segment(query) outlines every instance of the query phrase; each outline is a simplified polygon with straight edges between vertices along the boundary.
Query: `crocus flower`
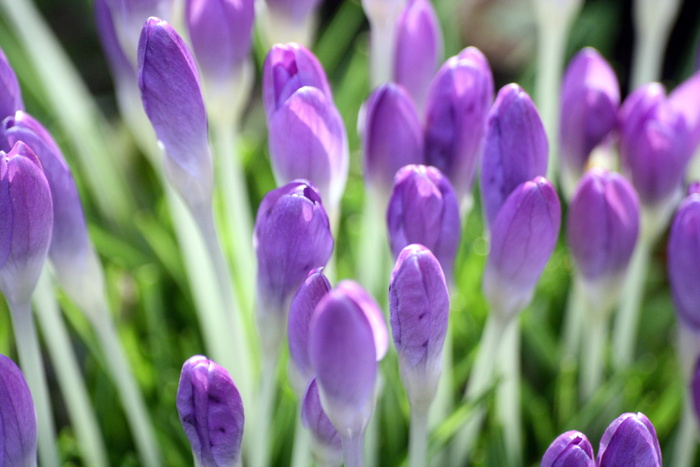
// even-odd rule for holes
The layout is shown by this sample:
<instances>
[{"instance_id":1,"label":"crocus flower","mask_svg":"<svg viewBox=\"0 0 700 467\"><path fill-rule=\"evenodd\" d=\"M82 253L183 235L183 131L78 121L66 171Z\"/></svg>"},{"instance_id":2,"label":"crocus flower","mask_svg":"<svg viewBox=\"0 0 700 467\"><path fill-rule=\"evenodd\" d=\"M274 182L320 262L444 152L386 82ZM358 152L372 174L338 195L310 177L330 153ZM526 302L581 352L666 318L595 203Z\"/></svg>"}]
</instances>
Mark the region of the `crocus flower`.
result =
<instances>
[{"instance_id":1,"label":"crocus flower","mask_svg":"<svg viewBox=\"0 0 700 467\"><path fill-rule=\"evenodd\" d=\"M138 80L144 108L166 153L166 172L171 182L191 208L210 204L213 186L213 170L212 159L208 143L208 131L206 115L197 69L191 53L177 32L166 22L157 18L149 18L142 30L138 52Z\"/></svg>"},{"instance_id":2,"label":"crocus flower","mask_svg":"<svg viewBox=\"0 0 700 467\"><path fill-rule=\"evenodd\" d=\"M37 447L37 420L31 393L22 373L16 364L8 357L0 354L0 445L2 449L0 453L0 463L5 466L27 466L36 465Z\"/></svg>"},{"instance_id":3,"label":"crocus flower","mask_svg":"<svg viewBox=\"0 0 700 467\"><path fill-rule=\"evenodd\" d=\"M484 213L489 227L493 224L498 213L506 199L517 186L538 176L545 176L547 171L548 143L544 127L534 103L523 89L515 83L502 87L488 116L483 145L481 180L481 189Z\"/></svg>"},{"instance_id":4,"label":"crocus flower","mask_svg":"<svg viewBox=\"0 0 700 467\"><path fill-rule=\"evenodd\" d=\"M654 426L644 414L625 413L620 416L609 425L602 437L599 448L597 460L599 467L618 467L629 466L631 461L634 460L634 466L662 467L661 451Z\"/></svg>"},{"instance_id":5,"label":"crocus flower","mask_svg":"<svg viewBox=\"0 0 700 467\"><path fill-rule=\"evenodd\" d=\"M23 110L24 108L20 87L16 76L3 51L0 48L0 119L13 114L18 110Z\"/></svg>"},{"instance_id":6,"label":"crocus flower","mask_svg":"<svg viewBox=\"0 0 700 467\"><path fill-rule=\"evenodd\" d=\"M543 467L596 467L595 457L592 446L587 438L583 433L572 430L559 435L550 445L543 457L540 466Z\"/></svg>"},{"instance_id":7,"label":"crocus flower","mask_svg":"<svg viewBox=\"0 0 700 467\"><path fill-rule=\"evenodd\" d=\"M394 81L405 87L419 108L423 108L428 88L440 62L442 54L442 34L438 19L430 0L409 0L398 18L396 29L396 43L394 69Z\"/></svg>"},{"instance_id":8,"label":"crocus flower","mask_svg":"<svg viewBox=\"0 0 700 467\"><path fill-rule=\"evenodd\" d=\"M10 304L23 305L30 302L32 293L37 283L47 255L50 242L53 222L53 209L50 189L38 158L30 148L22 142L17 142L8 153L0 150L0 217L3 221L0 225L0 289Z\"/></svg>"},{"instance_id":9,"label":"crocus flower","mask_svg":"<svg viewBox=\"0 0 700 467\"><path fill-rule=\"evenodd\" d=\"M670 93L668 99L672 107L683 115L688 125L691 132L691 145L692 149L697 149L700 138L700 70L682 83Z\"/></svg>"},{"instance_id":10,"label":"crocus flower","mask_svg":"<svg viewBox=\"0 0 700 467\"><path fill-rule=\"evenodd\" d=\"M700 424L700 358L697 358L695 366L690 383L690 394L692 401L693 409L696 416L696 422Z\"/></svg>"},{"instance_id":11,"label":"crocus flower","mask_svg":"<svg viewBox=\"0 0 700 467\"><path fill-rule=\"evenodd\" d=\"M483 286L485 295L494 309L504 319L508 319L526 306L530 301L537 281L551 255L557 240L561 221L561 208L556 192L550 183L542 176L519 185L506 199L491 226L490 250L484 276Z\"/></svg>"},{"instance_id":12,"label":"crocus flower","mask_svg":"<svg viewBox=\"0 0 700 467\"><path fill-rule=\"evenodd\" d=\"M340 436L323 409L321 403L317 384L315 378L308 386L303 399L301 411L302 422L305 428L309 430L313 437L313 444L312 448L319 464L322 465L340 465L342 462L342 442Z\"/></svg>"},{"instance_id":13,"label":"crocus flower","mask_svg":"<svg viewBox=\"0 0 700 467\"><path fill-rule=\"evenodd\" d=\"M487 115L493 99L494 87L492 74L487 60L479 50L470 46L444 63L431 83L426 104L425 145L426 163L440 169L450 180L460 200L470 193L479 157L482 139Z\"/></svg>"},{"instance_id":14,"label":"crocus flower","mask_svg":"<svg viewBox=\"0 0 700 467\"><path fill-rule=\"evenodd\" d=\"M102 47L107 59L111 72L115 79L115 85L119 88L126 87L128 82L133 82L136 75L135 67L136 63L132 63L122 47L118 37L112 13L108 4L109 0L95 0L93 7L95 17L96 27ZM143 21L139 24L143 25Z\"/></svg>"},{"instance_id":15,"label":"crocus flower","mask_svg":"<svg viewBox=\"0 0 700 467\"><path fill-rule=\"evenodd\" d=\"M358 124L358 129L362 139L363 146L365 178L368 183L382 198L379 202L384 210L397 171L404 166L410 164L419 164L423 162L423 129L413 101L404 88L393 83L387 83L374 90L362 107Z\"/></svg>"},{"instance_id":16,"label":"crocus flower","mask_svg":"<svg viewBox=\"0 0 700 467\"><path fill-rule=\"evenodd\" d=\"M430 250L421 245L412 244L403 249L397 260L392 273L389 287L390 319L393 339L398 353L402 380L409 396L411 404L430 404L434 397L442 367L442 351L448 325L449 309L449 294L442 269L440 264Z\"/></svg>"},{"instance_id":17,"label":"crocus flower","mask_svg":"<svg viewBox=\"0 0 700 467\"><path fill-rule=\"evenodd\" d=\"M397 172L387 211L387 221L390 244L394 257L398 257L401 251L407 246L413 243L421 244L428 248L438 259L447 277L451 278L454 261L459 245L461 226L457 199L449 182L437 168L420 165L408 165Z\"/></svg>"}]
</instances>

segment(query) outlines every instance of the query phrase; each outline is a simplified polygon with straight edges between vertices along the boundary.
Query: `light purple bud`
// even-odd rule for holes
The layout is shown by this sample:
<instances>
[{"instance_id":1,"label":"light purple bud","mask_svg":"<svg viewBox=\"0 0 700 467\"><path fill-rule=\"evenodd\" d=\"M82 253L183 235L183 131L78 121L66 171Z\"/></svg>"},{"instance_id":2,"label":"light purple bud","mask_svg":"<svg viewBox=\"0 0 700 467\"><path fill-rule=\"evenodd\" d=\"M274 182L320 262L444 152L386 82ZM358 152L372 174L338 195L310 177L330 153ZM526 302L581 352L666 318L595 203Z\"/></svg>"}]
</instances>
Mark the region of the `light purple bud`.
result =
<instances>
[{"instance_id":1,"label":"light purple bud","mask_svg":"<svg viewBox=\"0 0 700 467\"><path fill-rule=\"evenodd\" d=\"M559 435L550 445L543 457L541 462L540 467L596 467L595 457L592 446L587 438L583 433L572 430Z\"/></svg>"},{"instance_id":2,"label":"light purple bud","mask_svg":"<svg viewBox=\"0 0 700 467\"><path fill-rule=\"evenodd\" d=\"M37 445L37 421L31 393L27 383L20 369L11 359L4 355L0 355L0 465L7 466L25 466L36 465Z\"/></svg>"},{"instance_id":3,"label":"light purple bud","mask_svg":"<svg viewBox=\"0 0 700 467\"><path fill-rule=\"evenodd\" d=\"M239 461L241 453L241 444L244 427L244 407L239 393L228 372L216 363L202 356L193 356L184 363L181 373L176 402L180 420L191 446L197 465L204 467L220 467L233 465Z\"/></svg>"},{"instance_id":4,"label":"light purple bud","mask_svg":"<svg viewBox=\"0 0 700 467\"><path fill-rule=\"evenodd\" d=\"M397 22L394 70L394 81L405 87L418 106L422 107L425 101L428 89L440 62L443 53L442 34L437 16L430 0L409 0L400 15Z\"/></svg>"},{"instance_id":5,"label":"light purple bud","mask_svg":"<svg viewBox=\"0 0 700 467\"><path fill-rule=\"evenodd\" d=\"M358 128L362 138L364 157L365 178L386 200L391 190L396 172L405 165L423 163L423 129L416 109L410 97L402 87L392 83L382 85L372 92L362 108L358 124Z\"/></svg>"},{"instance_id":6,"label":"light purple bud","mask_svg":"<svg viewBox=\"0 0 700 467\"><path fill-rule=\"evenodd\" d=\"M414 243L423 245L431 251L439 261L448 279L451 279L454 262L459 245L461 226L457 198L447 178L436 168L422 165L408 165L397 172L387 211L387 222L391 249L396 259L406 246Z\"/></svg>"},{"instance_id":7,"label":"light purple bud","mask_svg":"<svg viewBox=\"0 0 700 467\"><path fill-rule=\"evenodd\" d=\"M134 80L136 75L135 68L124 51L119 41L112 14L106 0L95 0L94 5L94 12L97 31L105 54L112 73L116 80L118 86L121 81Z\"/></svg>"},{"instance_id":8,"label":"light purple bud","mask_svg":"<svg viewBox=\"0 0 700 467\"><path fill-rule=\"evenodd\" d=\"M502 87L488 116L484 138L481 180L481 188L483 208L488 225L492 226L502 205L514 189L521 184L538 176L545 176L547 171L548 142L544 127L534 103L523 89L515 83Z\"/></svg>"},{"instance_id":9,"label":"light purple bud","mask_svg":"<svg viewBox=\"0 0 700 467\"><path fill-rule=\"evenodd\" d=\"M594 48L584 48L573 57L568 66L564 75L561 93L560 142L562 164L580 176L583 172L590 154L617 126L617 116L620 99L619 85L616 75L605 59Z\"/></svg>"},{"instance_id":10,"label":"light purple bud","mask_svg":"<svg viewBox=\"0 0 700 467\"><path fill-rule=\"evenodd\" d=\"M309 385L303 398L301 413L303 426L308 429L313 436L315 441L323 447L327 454L335 453L335 458L339 460L342 459L342 442L340 436L323 409L319 395L318 386L314 378Z\"/></svg>"},{"instance_id":11,"label":"light purple bud","mask_svg":"<svg viewBox=\"0 0 700 467\"><path fill-rule=\"evenodd\" d=\"M426 106L425 150L426 164L438 167L450 180L460 200L470 193L480 154L486 119L494 94L493 77L487 60L479 50L473 47L465 49L458 55L447 60L437 73L430 86Z\"/></svg>"},{"instance_id":12,"label":"light purple bud","mask_svg":"<svg viewBox=\"0 0 700 467\"><path fill-rule=\"evenodd\" d=\"M278 186L299 178L307 179L317 186L327 207L337 206L342 196L347 176L349 158L346 132L342 118L333 104L322 91L317 88L306 86L294 92L279 109L272 114L268 122L269 130L269 146L271 163Z\"/></svg>"},{"instance_id":13,"label":"light purple bud","mask_svg":"<svg viewBox=\"0 0 700 467\"><path fill-rule=\"evenodd\" d=\"M269 8L277 13L289 18L295 22L301 22L318 6L321 0L265 0Z\"/></svg>"},{"instance_id":14,"label":"light purple bud","mask_svg":"<svg viewBox=\"0 0 700 467\"><path fill-rule=\"evenodd\" d=\"M187 0L185 10L186 21L195 56L204 76L217 80L225 81L235 74L250 53L254 15L254 0Z\"/></svg>"},{"instance_id":15,"label":"light purple bud","mask_svg":"<svg viewBox=\"0 0 700 467\"><path fill-rule=\"evenodd\" d=\"M50 242L53 222L53 209L50 189L38 158L30 148L22 142L18 142L8 153L0 150L0 220L0 269L0 289L10 303L17 304L29 303L46 258Z\"/></svg>"},{"instance_id":16,"label":"light purple bud","mask_svg":"<svg viewBox=\"0 0 700 467\"><path fill-rule=\"evenodd\" d=\"M620 143L620 153L622 166L636 189L642 203L648 206L657 204L666 200L676 192L682 184L687 164L692 153L690 143L690 134L688 125L683 115L672 107L666 98L663 86L657 83L652 83L640 87L627 97L622 106L620 113L621 128Z\"/></svg>"},{"instance_id":17,"label":"light purple bud","mask_svg":"<svg viewBox=\"0 0 700 467\"><path fill-rule=\"evenodd\" d=\"M483 286L486 297L497 312L502 313L504 318L510 318L527 305L530 301L536 284L556 244L560 227L561 215L560 203L555 190L544 177L537 177L533 180L526 182L517 187L504 202L491 227L490 250L484 276Z\"/></svg>"},{"instance_id":18,"label":"light purple bud","mask_svg":"<svg viewBox=\"0 0 700 467\"><path fill-rule=\"evenodd\" d=\"M306 380L304 384L308 384L313 375L308 350L309 332L310 324L315 308L321 300L331 289L330 283L323 273L323 268L319 267L310 271L306 279L300 286L291 302L288 323L288 336L290 355L301 377Z\"/></svg>"},{"instance_id":19,"label":"light purple bud","mask_svg":"<svg viewBox=\"0 0 700 467\"><path fill-rule=\"evenodd\" d=\"M700 331L700 309L698 305L700 301L700 289L697 285L697 278L700 271L700 192L692 191L679 206L671 226L668 243L668 268L669 280L673 299L680 322L694 331Z\"/></svg>"},{"instance_id":20,"label":"light purple bud","mask_svg":"<svg viewBox=\"0 0 700 467\"><path fill-rule=\"evenodd\" d=\"M693 407L696 417L696 423L700 422L700 357L696 363L695 367L690 384L690 388L691 396Z\"/></svg>"},{"instance_id":21,"label":"light purple bud","mask_svg":"<svg viewBox=\"0 0 700 467\"><path fill-rule=\"evenodd\" d=\"M661 451L654 426L644 414L625 413L612 422L605 431L601 440L597 457L599 467L619 467L628 466L632 463L639 467L662 467L662 461Z\"/></svg>"},{"instance_id":22,"label":"light purple bud","mask_svg":"<svg viewBox=\"0 0 700 467\"><path fill-rule=\"evenodd\" d=\"M115 30L123 51L131 63L135 63L139 39L144 22L150 17L169 18L174 5L174 0L105 0L113 18Z\"/></svg>"},{"instance_id":23,"label":"light purple bud","mask_svg":"<svg viewBox=\"0 0 700 467\"><path fill-rule=\"evenodd\" d=\"M293 43L277 44L272 47L265 58L262 81L263 101L268 120L275 110L279 109L292 94L302 87L309 86L320 89L326 97L328 101L332 103L332 93L324 69L313 54L301 44Z\"/></svg>"},{"instance_id":24,"label":"light purple bud","mask_svg":"<svg viewBox=\"0 0 700 467\"><path fill-rule=\"evenodd\" d=\"M24 106L22 98L20 86L14 71L10 65L2 49L0 49L0 119L13 114L18 110L23 110Z\"/></svg>"},{"instance_id":25,"label":"light purple bud","mask_svg":"<svg viewBox=\"0 0 700 467\"><path fill-rule=\"evenodd\" d=\"M577 267L586 280L607 282L622 275L627 267L635 247L639 229L639 201L631 184L619 174L599 169L592 169L584 175L569 205L567 227L567 240Z\"/></svg>"},{"instance_id":26,"label":"light purple bud","mask_svg":"<svg viewBox=\"0 0 700 467\"><path fill-rule=\"evenodd\" d=\"M189 203L205 203L210 200L213 182L213 166L208 144L208 130L206 114L196 66L190 51L179 35L168 23L157 18L149 18L142 29L138 54L138 80L145 111L155 130L157 138L163 145L166 152L166 168L171 181Z\"/></svg>"},{"instance_id":27,"label":"light purple bud","mask_svg":"<svg viewBox=\"0 0 700 467\"><path fill-rule=\"evenodd\" d=\"M670 94L668 99L672 107L683 115L689 127L691 134L691 150L696 149L700 140L700 70L682 83Z\"/></svg>"}]
</instances>

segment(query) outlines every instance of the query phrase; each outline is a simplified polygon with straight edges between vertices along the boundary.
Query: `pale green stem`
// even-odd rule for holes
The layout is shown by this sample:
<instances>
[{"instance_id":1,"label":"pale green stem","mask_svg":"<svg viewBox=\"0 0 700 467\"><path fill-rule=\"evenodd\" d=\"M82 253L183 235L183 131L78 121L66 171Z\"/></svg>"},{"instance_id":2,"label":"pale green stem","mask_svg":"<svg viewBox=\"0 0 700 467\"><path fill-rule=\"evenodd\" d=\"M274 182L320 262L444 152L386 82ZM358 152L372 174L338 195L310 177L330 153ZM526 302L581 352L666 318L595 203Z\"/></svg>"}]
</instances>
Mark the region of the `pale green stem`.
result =
<instances>
[{"instance_id":1,"label":"pale green stem","mask_svg":"<svg viewBox=\"0 0 700 467\"><path fill-rule=\"evenodd\" d=\"M386 293L389 273L386 269L388 246L385 212L382 212L382 206L386 208L386 204L380 201L381 197L377 197L370 187L367 187L362 217L359 251L359 260L356 265L356 274L363 286L375 297L380 297Z\"/></svg>"},{"instance_id":2,"label":"pale green stem","mask_svg":"<svg viewBox=\"0 0 700 467\"><path fill-rule=\"evenodd\" d=\"M428 417L430 404L423 404L419 403L411 406L411 419L410 426L408 463L409 467L420 467L428 465L427 449L428 443Z\"/></svg>"},{"instance_id":3,"label":"pale green stem","mask_svg":"<svg viewBox=\"0 0 700 467\"><path fill-rule=\"evenodd\" d=\"M497 389L496 412L504 431L507 456L510 466L518 466L522 464L522 432L520 394L520 330L517 318L510 320L505 328L499 351L500 357L497 370L500 374L501 380Z\"/></svg>"},{"instance_id":4,"label":"pale green stem","mask_svg":"<svg viewBox=\"0 0 700 467\"><path fill-rule=\"evenodd\" d=\"M47 330L44 336L49 353L70 417L75 429L77 442L86 465L99 467L108 465L107 456L105 446L95 414L90 402L87 389L82 375L57 303L48 271L45 267L36 288L33 299L42 328Z\"/></svg>"},{"instance_id":5,"label":"pale green stem","mask_svg":"<svg viewBox=\"0 0 700 467\"><path fill-rule=\"evenodd\" d=\"M396 25L396 18L392 16L384 21L373 21L370 19L371 30L370 37L370 81L373 89L385 83L393 81L394 69L394 64Z\"/></svg>"},{"instance_id":6,"label":"pale green stem","mask_svg":"<svg viewBox=\"0 0 700 467\"><path fill-rule=\"evenodd\" d=\"M303 427L302 418L302 402L300 398L297 409L297 413L291 466L294 467L307 467L311 464L310 447L311 438L308 430Z\"/></svg>"},{"instance_id":7,"label":"pale green stem","mask_svg":"<svg viewBox=\"0 0 700 467\"><path fill-rule=\"evenodd\" d=\"M574 280L570 289L570 294L567 301L567 305L564 320L564 337L563 341L564 351L564 356L577 359L580 349L582 337L585 309L585 294L580 281Z\"/></svg>"},{"instance_id":8,"label":"pale green stem","mask_svg":"<svg viewBox=\"0 0 700 467\"><path fill-rule=\"evenodd\" d=\"M255 446L251 454L251 460L250 465L253 467L267 467L270 463L271 448L274 444L272 437L271 428L272 416L275 399L276 381L276 370L278 359L278 353L264 352L260 392L259 397L256 403L256 414L254 427L255 431Z\"/></svg>"},{"instance_id":9,"label":"pale green stem","mask_svg":"<svg viewBox=\"0 0 700 467\"><path fill-rule=\"evenodd\" d=\"M590 312L590 320L588 324L588 332L584 341L586 348L582 355L583 359L583 370L581 382L581 391L582 401L588 401L599 387L603 379L604 369L604 349L606 342L606 328L607 323L606 316L601 316L593 310L586 310Z\"/></svg>"},{"instance_id":10,"label":"pale green stem","mask_svg":"<svg viewBox=\"0 0 700 467\"><path fill-rule=\"evenodd\" d=\"M56 434L49 394L39 343L30 303L8 303L10 309L20 363L21 368L31 392L37 416L39 464L43 467L59 467L59 456L56 445Z\"/></svg>"},{"instance_id":11,"label":"pale green stem","mask_svg":"<svg viewBox=\"0 0 700 467\"><path fill-rule=\"evenodd\" d=\"M360 433L360 434L353 436L342 437L344 467L364 467L364 433Z\"/></svg>"},{"instance_id":12,"label":"pale green stem","mask_svg":"<svg viewBox=\"0 0 700 467\"><path fill-rule=\"evenodd\" d=\"M692 405L691 396L686 388L683 411L680 425L672 452L671 463L672 467L692 467L698 443L698 431L696 417Z\"/></svg>"}]
</instances>

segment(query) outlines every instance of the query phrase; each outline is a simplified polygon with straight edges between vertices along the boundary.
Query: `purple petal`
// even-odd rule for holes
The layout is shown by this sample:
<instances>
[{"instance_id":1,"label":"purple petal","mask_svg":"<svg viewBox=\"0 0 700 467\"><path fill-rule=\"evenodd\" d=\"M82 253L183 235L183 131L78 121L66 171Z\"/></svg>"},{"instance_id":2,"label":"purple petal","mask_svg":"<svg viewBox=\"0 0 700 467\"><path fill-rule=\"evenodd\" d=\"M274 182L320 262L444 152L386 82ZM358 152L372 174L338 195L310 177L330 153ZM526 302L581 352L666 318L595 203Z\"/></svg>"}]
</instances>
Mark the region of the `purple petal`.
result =
<instances>
[{"instance_id":1,"label":"purple petal","mask_svg":"<svg viewBox=\"0 0 700 467\"><path fill-rule=\"evenodd\" d=\"M4 355L0 355L0 465L11 466L36 465L37 437L37 420L30 390L21 371L13 361Z\"/></svg>"},{"instance_id":2,"label":"purple petal","mask_svg":"<svg viewBox=\"0 0 700 467\"><path fill-rule=\"evenodd\" d=\"M693 75L678 86L669 96L669 101L671 105L675 110L683 115L690 130L691 134L691 148L696 149L700 140L700 70Z\"/></svg>"},{"instance_id":3,"label":"purple petal","mask_svg":"<svg viewBox=\"0 0 700 467\"><path fill-rule=\"evenodd\" d=\"M540 466L543 467L596 467L595 457L592 446L587 438L584 434L577 431L568 431L557 437L550 445L543 457Z\"/></svg>"},{"instance_id":4,"label":"purple petal","mask_svg":"<svg viewBox=\"0 0 700 467\"><path fill-rule=\"evenodd\" d=\"M660 448L655 430L648 418L643 413L626 413L619 417L610 424L603 435L598 452L598 467L619 467L633 465L639 467L660 467L662 463Z\"/></svg>"},{"instance_id":5,"label":"purple petal","mask_svg":"<svg viewBox=\"0 0 700 467\"><path fill-rule=\"evenodd\" d=\"M24 106L22 98L21 91L18 80L3 51L0 48L0 119L12 115L18 110L23 110Z\"/></svg>"},{"instance_id":6,"label":"purple petal","mask_svg":"<svg viewBox=\"0 0 700 467\"><path fill-rule=\"evenodd\" d=\"M368 294L359 284L351 280L344 280L339 283L334 290L353 302L361 310L371 327L374 337L374 346L376 350L376 360L379 361L385 356L388 348L388 333L384 319L384 316L381 309L373 297Z\"/></svg>"},{"instance_id":7,"label":"purple petal","mask_svg":"<svg viewBox=\"0 0 700 467\"><path fill-rule=\"evenodd\" d=\"M318 386L314 378L309 385L303 398L301 416L304 427L310 430L315 439L324 446L338 454L338 457L342 457L342 442L340 436L323 409L319 395Z\"/></svg>"},{"instance_id":8,"label":"purple petal","mask_svg":"<svg viewBox=\"0 0 700 467\"><path fill-rule=\"evenodd\" d=\"M115 27L112 14L107 4L107 0L95 0L94 7L95 20L99 37L113 76L115 77L117 84L121 81L130 80L134 81L136 74L134 67L120 44Z\"/></svg>"},{"instance_id":9,"label":"purple petal","mask_svg":"<svg viewBox=\"0 0 700 467\"><path fill-rule=\"evenodd\" d=\"M700 419L700 359L698 359L696 363L692 378L690 385L691 396L693 407L696 417L696 424Z\"/></svg>"},{"instance_id":10,"label":"purple petal","mask_svg":"<svg viewBox=\"0 0 700 467\"><path fill-rule=\"evenodd\" d=\"M168 19L175 3L175 0L105 0L113 18L116 32L123 51L129 59L131 63L135 62L138 47L139 39L144 22L150 17L156 17Z\"/></svg>"}]
</instances>

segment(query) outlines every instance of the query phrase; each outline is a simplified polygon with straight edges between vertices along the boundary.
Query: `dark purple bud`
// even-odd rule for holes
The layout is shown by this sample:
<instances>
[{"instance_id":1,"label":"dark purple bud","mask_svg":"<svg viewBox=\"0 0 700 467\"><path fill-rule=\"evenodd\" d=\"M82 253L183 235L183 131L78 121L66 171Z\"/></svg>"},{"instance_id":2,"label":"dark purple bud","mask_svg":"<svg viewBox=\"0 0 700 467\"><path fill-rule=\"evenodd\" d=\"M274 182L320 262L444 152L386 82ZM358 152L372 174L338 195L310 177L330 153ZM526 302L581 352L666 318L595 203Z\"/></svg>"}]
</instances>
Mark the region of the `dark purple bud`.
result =
<instances>
[{"instance_id":1,"label":"dark purple bud","mask_svg":"<svg viewBox=\"0 0 700 467\"><path fill-rule=\"evenodd\" d=\"M313 10L317 7L321 0L265 0L269 9L273 11L278 15L284 16L295 22L301 22L310 15Z\"/></svg>"},{"instance_id":2,"label":"dark purple bud","mask_svg":"<svg viewBox=\"0 0 700 467\"><path fill-rule=\"evenodd\" d=\"M302 45L295 43L273 45L267 55L263 67L262 87L263 93L263 101L268 120L274 111L280 108L289 97L302 87L308 86L320 89L330 103L332 100L332 93L325 72L315 56Z\"/></svg>"},{"instance_id":3,"label":"dark purple bud","mask_svg":"<svg viewBox=\"0 0 700 467\"><path fill-rule=\"evenodd\" d=\"M315 378L309 385L303 398L301 411L302 423L311 433L321 453L318 453L329 459L336 460L335 464L340 465L342 458L342 442L339 434L324 411L321 403L317 384Z\"/></svg>"},{"instance_id":4,"label":"dark purple bud","mask_svg":"<svg viewBox=\"0 0 700 467\"><path fill-rule=\"evenodd\" d=\"M495 312L501 313L504 318L510 318L526 306L530 301L536 284L556 244L560 228L561 214L560 202L552 185L544 177L537 177L532 181L526 182L517 187L504 202L491 227L490 250L484 276L483 286L485 294Z\"/></svg>"},{"instance_id":5,"label":"dark purple bud","mask_svg":"<svg viewBox=\"0 0 700 467\"><path fill-rule=\"evenodd\" d=\"M288 323L288 335L290 355L299 374L304 380L304 387L313 376L308 350L309 332L311 320L316 307L321 300L331 289L330 283L323 273L323 268L319 267L310 271L306 279L300 286L291 302Z\"/></svg>"},{"instance_id":6,"label":"dark purple bud","mask_svg":"<svg viewBox=\"0 0 700 467\"><path fill-rule=\"evenodd\" d=\"M481 179L481 188L483 208L488 225L492 226L501 207L513 190L521 184L538 176L545 176L547 171L548 142L544 127L534 103L523 89L516 84L510 84L501 88L489 114L484 137Z\"/></svg>"},{"instance_id":7,"label":"dark purple bud","mask_svg":"<svg viewBox=\"0 0 700 467\"><path fill-rule=\"evenodd\" d=\"M190 51L179 35L168 23L157 18L149 18L142 29L138 57L138 80L144 108L166 153L166 170L171 182L189 204L208 203L213 189L213 165L208 143L208 130L206 114L196 66Z\"/></svg>"},{"instance_id":8,"label":"dark purple bud","mask_svg":"<svg viewBox=\"0 0 700 467\"><path fill-rule=\"evenodd\" d=\"M362 108L358 124L358 128L362 138L364 157L365 180L384 198L386 204L397 171L404 166L410 164L419 164L423 162L423 129L415 106L411 98L402 87L392 83L382 85L372 92Z\"/></svg>"},{"instance_id":9,"label":"dark purple bud","mask_svg":"<svg viewBox=\"0 0 700 467\"><path fill-rule=\"evenodd\" d=\"M169 19L175 3L174 0L105 0L113 19L114 25L121 48L132 64L136 64L137 51L139 47L139 39L144 22L150 17L155 17Z\"/></svg>"},{"instance_id":10,"label":"dark purple bud","mask_svg":"<svg viewBox=\"0 0 700 467\"><path fill-rule=\"evenodd\" d=\"M692 153L690 143L690 134L688 124L683 115L671 106L665 95L664 87L656 82L640 87L627 97L622 106L620 113L621 128L620 143L621 162L644 205L650 206L663 202L679 190L683 180L687 164Z\"/></svg>"},{"instance_id":11,"label":"dark purple bud","mask_svg":"<svg viewBox=\"0 0 700 467\"><path fill-rule=\"evenodd\" d=\"M612 422L605 431L601 440L597 457L599 467L618 467L629 466L632 462L634 466L644 467L662 467L662 461L661 451L654 426L644 414L625 413Z\"/></svg>"},{"instance_id":12,"label":"dark purple bud","mask_svg":"<svg viewBox=\"0 0 700 467\"><path fill-rule=\"evenodd\" d=\"M700 357L696 362L695 366L690 384L690 390L693 407L696 417L696 423L700 421Z\"/></svg>"},{"instance_id":13,"label":"dark purple bud","mask_svg":"<svg viewBox=\"0 0 700 467\"><path fill-rule=\"evenodd\" d=\"M3 51L0 48L0 119L12 115L18 110L23 110L24 106L22 98L21 91L18 80Z\"/></svg>"},{"instance_id":14,"label":"dark purple bud","mask_svg":"<svg viewBox=\"0 0 700 467\"><path fill-rule=\"evenodd\" d=\"M336 108L323 92L316 87L304 86L293 93L268 119L270 157L277 184L281 185L300 178L308 180L317 186L326 204L330 208L337 206L341 199L347 177L349 159L347 137L343 121Z\"/></svg>"},{"instance_id":15,"label":"dark purple bud","mask_svg":"<svg viewBox=\"0 0 700 467\"><path fill-rule=\"evenodd\" d=\"M423 107L430 84L441 60L443 51L442 34L437 16L430 0L409 0L400 15L397 22L394 70L394 81L405 88L419 107Z\"/></svg>"},{"instance_id":16,"label":"dark purple bud","mask_svg":"<svg viewBox=\"0 0 700 467\"><path fill-rule=\"evenodd\" d=\"M669 101L672 107L683 115L689 127L691 134L691 149L696 149L700 140L700 70L693 75L678 86L669 96Z\"/></svg>"},{"instance_id":17,"label":"dark purple bud","mask_svg":"<svg viewBox=\"0 0 700 467\"><path fill-rule=\"evenodd\" d=\"M572 58L565 72L561 93L560 146L562 165L577 179L583 172L590 154L617 126L617 116L620 99L619 85L616 75L605 59L594 48L584 48Z\"/></svg>"},{"instance_id":18,"label":"dark purple bud","mask_svg":"<svg viewBox=\"0 0 700 467\"><path fill-rule=\"evenodd\" d=\"M486 59L478 49L469 47L456 56L448 59L438 72L431 84L428 94L426 105L425 152L427 164L437 167L450 179L459 199L470 193L479 158L486 119L494 94L494 87L492 74Z\"/></svg>"},{"instance_id":19,"label":"dark purple bud","mask_svg":"<svg viewBox=\"0 0 700 467\"><path fill-rule=\"evenodd\" d=\"M596 467L596 463L593 449L588 439L583 433L572 430L559 435L550 445L543 457L540 466L543 467Z\"/></svg>"},{"instance_id":20,"label":"dark purple bud","mask_svg":"<svg viewBox=\"0 0 700 467\"><path fill-rule=\"evenodd\" d=\"M187 0L185 10L185 17L195 56L204 76L215 81L228 81L240 68L250 52L254 17L254 0Z\"/></svg>"},{"instance_id":21,"label":"dark purple bud","mask_svg":"<svg viewBox=\"0 0 700 467\"><path fill-rule=\"evenodd\" d=\"M176 400L180 420L191 446L196 464L205 467L221 467L240 464L241 444L244 427L244 408L240 395L233 381L226 370L214 362L202 356L193 356L183 364Z\"/></svg>"},{"instance_id":22,"label":"dark purple bud","mask_svg":"<svg viewBox=\"0 0 700 467\"><path fill-rule=\"evenodd\" d=\"M20 369L11 359L4 355L0 355L0 465L7 466L28 466L37 465L37 423L35 410L30 390Z\"/></svg>"},{"instance_id":23,"label":"dark purple bud","mask_svg":"<svg viewBox=\"0 0 700 467\"><path fill-rule=\"evenodd\" d=\"M569 205L567 225L567 240L578 270L587 281L608 283L622 276L628 265L636 244L639 228L639 201L631 184L619 174L599 169L592 169L584 175Z\"/></svg>"},{"instance_id":24,"label":"dark purple bud","mask_svg":"<svg viewBox=\"0 0 700 467\"><path fill-rule=\"evenodd\" d=\"M18 142L8 153L0 150L0 220L0 269L0 289L10 303L15 304L29 303L45 261L50 243L53 221L53 209L50 189L38 158L30 148L22 142Z\"/></svg>"},{"instance_id":25,"label":"dark purple bud","mask_svg":"<svg viewBox=\"0 0 700 467\"><path fill-rule=\"evenodd\" d=\"M398 258L401 251L407 246L414 243L423 245L431 251L439 261L447 277L451 279L454 261L459 245L461 226L457 198L448 180L437 168L421 165L408 165L397 172L387 211L387 220L390 244L394 257Z\"/></svg>"}]
</instances>

